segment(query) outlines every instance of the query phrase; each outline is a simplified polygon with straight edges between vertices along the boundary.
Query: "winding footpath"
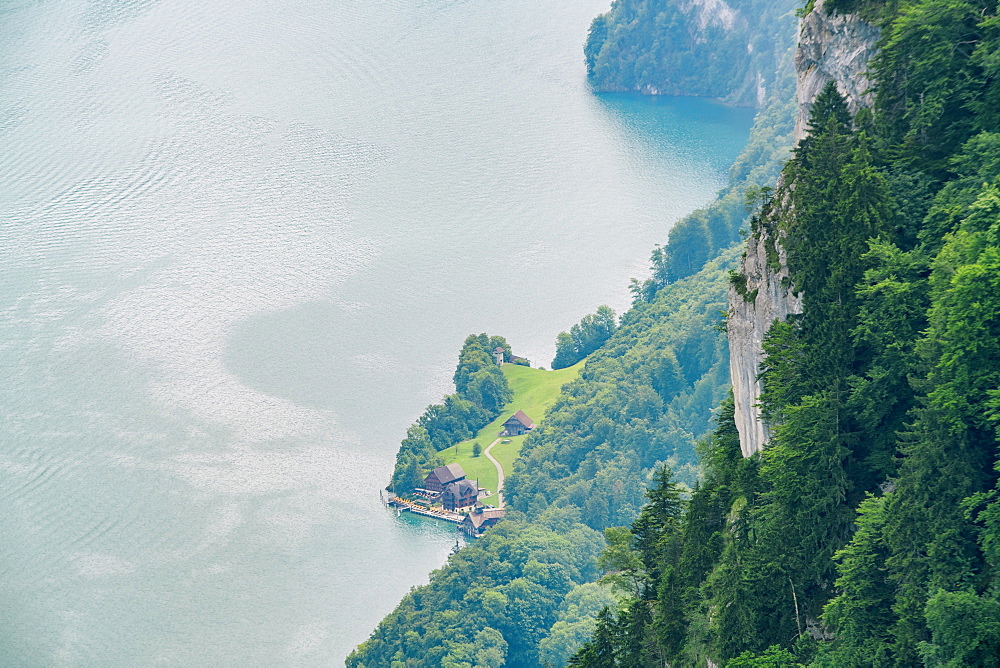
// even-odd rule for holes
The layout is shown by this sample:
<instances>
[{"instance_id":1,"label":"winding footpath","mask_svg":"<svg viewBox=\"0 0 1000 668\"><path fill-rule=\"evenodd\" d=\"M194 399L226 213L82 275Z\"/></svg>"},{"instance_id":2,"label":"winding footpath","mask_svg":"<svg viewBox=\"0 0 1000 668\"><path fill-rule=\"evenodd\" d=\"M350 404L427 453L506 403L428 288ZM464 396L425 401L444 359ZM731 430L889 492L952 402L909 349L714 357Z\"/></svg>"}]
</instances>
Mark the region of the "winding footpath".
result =
<instances>
[{"instance_id":1,"label":"winding footpath","mask_svg":"<svg viewBox=\"0 0 1000 668\"><path fill-rule=\"evenodd\" d=\"M502 489L504 482L504 471L501 463L492 456L491 451L494 446L502 440L501 438L497 438L484 450L483 454L493 463L496 468L498 476L497 491L497 508L504 508L504 503Z\"/></svg>"}]
</instances>

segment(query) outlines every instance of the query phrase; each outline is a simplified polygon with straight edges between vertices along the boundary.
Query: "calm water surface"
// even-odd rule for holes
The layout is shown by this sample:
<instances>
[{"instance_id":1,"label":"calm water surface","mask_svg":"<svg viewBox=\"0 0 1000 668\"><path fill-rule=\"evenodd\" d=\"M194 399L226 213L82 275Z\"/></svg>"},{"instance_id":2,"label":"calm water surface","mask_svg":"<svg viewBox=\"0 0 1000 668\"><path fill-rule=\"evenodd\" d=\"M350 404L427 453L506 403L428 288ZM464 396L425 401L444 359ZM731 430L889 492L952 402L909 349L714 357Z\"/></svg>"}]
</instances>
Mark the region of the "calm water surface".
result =
<instances>
[{"instance_id":1,"label":"calm water surface","mask_svg":"<svg viewBox=\"0 0 1000 668\"><path fill-rule=\"evenodd\" d=\"M6 0L0 16L0 665L328 665L340 662L407 590L443 563L455 540L451 527L385 513L377 498L406 425L447 390L457 350L469 332L501 333L538 365L552 360L554 335L603 303L625 307L628 278L643 274L649 252L677 218L710 199L747 134L751 114L705 101L592 95L586 88L580 47L591 17L606 9L606 0Z\"/></svg>"}]
</instances>

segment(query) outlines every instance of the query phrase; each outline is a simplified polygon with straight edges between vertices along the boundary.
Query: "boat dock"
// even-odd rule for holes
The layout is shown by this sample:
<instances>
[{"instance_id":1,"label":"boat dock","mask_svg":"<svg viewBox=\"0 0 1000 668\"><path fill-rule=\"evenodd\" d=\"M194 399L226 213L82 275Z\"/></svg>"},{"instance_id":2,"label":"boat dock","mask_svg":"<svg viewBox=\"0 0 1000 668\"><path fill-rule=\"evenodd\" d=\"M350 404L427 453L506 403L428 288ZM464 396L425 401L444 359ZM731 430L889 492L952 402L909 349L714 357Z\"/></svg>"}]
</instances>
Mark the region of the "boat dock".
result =
<instances>
[{"instance_id":1,"label":"boat dock","mask_svg":"<svg viewBox=\"0 0 1000 668\"><path fill-rule=\"evenodd\" d=\"M393 497L387 503L388 506L395 508L401 511L411 512L416 514L443 520L458 524L462 522L466 515L447 511L432 509L420 504L405 500L398 497Z\"/></svg>"}]
</instances>

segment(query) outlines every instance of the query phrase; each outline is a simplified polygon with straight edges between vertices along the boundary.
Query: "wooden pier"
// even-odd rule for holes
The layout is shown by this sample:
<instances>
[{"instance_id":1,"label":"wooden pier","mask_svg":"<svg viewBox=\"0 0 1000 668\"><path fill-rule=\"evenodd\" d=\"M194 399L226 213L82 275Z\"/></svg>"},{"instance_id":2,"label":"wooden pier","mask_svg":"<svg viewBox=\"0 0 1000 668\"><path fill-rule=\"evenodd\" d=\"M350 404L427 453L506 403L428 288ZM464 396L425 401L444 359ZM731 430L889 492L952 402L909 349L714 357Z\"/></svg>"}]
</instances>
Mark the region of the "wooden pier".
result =
<instances>
[{"instance_id":1,"label":"wooden pier","mask_svg":"<svg viewBox=\"0 0 1000 668\"><path fill-rule=\"evenodd\" d=\"M459 524L463 521L466 515L447 511L432 509L422 505L402 499L398 497L393 497L387 503L388 506L392 507L404 512L411 512L416 514L443 520Z\"/></svg>"}]
</instances>

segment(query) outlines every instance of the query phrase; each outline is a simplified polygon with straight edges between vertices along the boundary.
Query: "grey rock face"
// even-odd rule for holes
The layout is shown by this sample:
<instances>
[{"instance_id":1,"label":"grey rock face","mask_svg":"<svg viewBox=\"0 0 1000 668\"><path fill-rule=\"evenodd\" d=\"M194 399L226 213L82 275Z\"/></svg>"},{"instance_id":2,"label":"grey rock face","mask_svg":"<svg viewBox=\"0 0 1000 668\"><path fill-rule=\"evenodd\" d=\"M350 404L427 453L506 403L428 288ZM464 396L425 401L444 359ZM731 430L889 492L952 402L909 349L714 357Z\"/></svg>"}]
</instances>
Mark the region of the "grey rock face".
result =
<instances>
[{"instance_id":1,"label":"grey rock face","mask_svg":"<svg viewBox=\"0 0 1000 668\"><path fill-rule=\"evenodd\" d=\"M730 288L727 326L731 359L730 371L735 403L735 423L740 436L741 450L745 458L763 449L770 436L770 430L761 418L757 406L762 391L758 376L763 356L762 341L773 322L802 311L802 298L786 287L788 274L785 253L779 242L780 232L762 229L750 236L746 253L738 269L746 280L745 296L755 298L750 302L734 288ZM771 267L768 263L768 248L771 244ZM781 268L775 270L775 255Z\"/></svg>"},{"instance_id":2,"label":"grey rock face","mask_svg":"<svg viewBox=\"0 0 1000 668\"><path fill-rule=\"evenodd\" d=\"M738 23L746 23L738 10L730 6L723 0L684 0L680 5L681 9L686 12L697 11L699 29L703 32L710 26L714 25L722 28L728 32L733 30Z\"/></svg>"},{"instance_id":3,"label":"grey rock face","mask_svg":"<svg viewBox=\"0 0 1000 668\"><path fill-rule=\"evenodd\" d=\"M802 311L802 296L792 294L789 284L785 252L781 244L781 234L776 223L778 217L794 215L786 201L774 207L775 213L751 237L739 270L747 282L742 295L733 287L730 291L730 307L727 325L730 348L730 371L735 403L735 419L740 438L742 454L746 457L762 450L770 437L770 430L761 418L757 406L762 391L758 376L763 358L762 341L772 323ZM831 78L846 99L852 113L872 103L866 71L879 37L878 29L852 15L826 15L823 0L818 0L813 11L801 21L799 43L795 57L799 108L795 134L796 143L804 137L812 103ZM778 182L777 193L784 192L783 184ZM754 298L747 302L743 295Z\"/></svg>"},{"instance_id":4,"label":"grey rock face","mask_svg":"<svg viewBox=\"0 0 1000 668\"><path fill-rule=\"evenodd\" d=\"M873 101L867 74L868 63L875 54L880 30L854 15L828 15L825 9L825 0L818 0L813 11L801 20L799 43L794 59L797 75L797 96L799 105L795 133L796 143L804 137L813 101L831 79L836 82L838 89L845 98L852 115L862 107L870 107Z\"/></svg>"}]
</instances>

